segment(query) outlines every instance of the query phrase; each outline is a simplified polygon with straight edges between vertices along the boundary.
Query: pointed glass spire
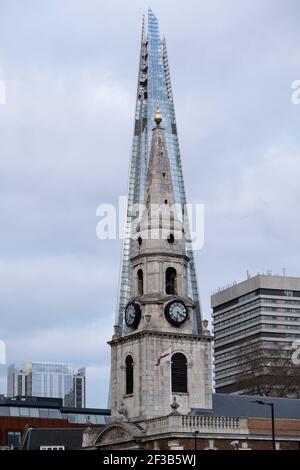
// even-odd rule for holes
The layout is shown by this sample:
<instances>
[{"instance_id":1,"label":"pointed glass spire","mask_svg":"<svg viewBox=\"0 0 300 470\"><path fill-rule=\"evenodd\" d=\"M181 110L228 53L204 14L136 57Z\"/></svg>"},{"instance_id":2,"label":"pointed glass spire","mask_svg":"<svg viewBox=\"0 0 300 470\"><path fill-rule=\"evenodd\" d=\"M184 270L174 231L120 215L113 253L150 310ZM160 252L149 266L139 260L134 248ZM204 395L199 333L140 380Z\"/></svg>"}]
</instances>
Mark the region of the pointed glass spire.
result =
<instances>
[{"instance_id":1,"label":"pointed glass spire","mask_svg":"<svg viewBox=\"0 0 300 470\"><path fill-rule=\"evenodd\" d=\"M160 112L163 119L162 124L165 130L165 135L170 165L175 202L184 207L186 200L183 178L174 106L165 40L161 38L157 18L149 8L148 12L147 31L145 31L145 22L143 21L136 104L133 141L130 168L128 194L128 202L125 233L122 254L119 287L119 296L116 317L117 332L121 337L124 333L124 318L125 306L131 295L130 259L133 253L133 246L130 234L136 214L133 210L134 205L144 202L148 164L151 145L153 122L157 109L157 103L159 102ZM196 306L196 312L194 330L196 334L201 332L201 315L193 253L190 240L186 239L185 244L186 255L190 258L188 272L188 283L189 295ZM185 225L185 233L189 234L188 221Z\"/></svg>"}]
</instances>

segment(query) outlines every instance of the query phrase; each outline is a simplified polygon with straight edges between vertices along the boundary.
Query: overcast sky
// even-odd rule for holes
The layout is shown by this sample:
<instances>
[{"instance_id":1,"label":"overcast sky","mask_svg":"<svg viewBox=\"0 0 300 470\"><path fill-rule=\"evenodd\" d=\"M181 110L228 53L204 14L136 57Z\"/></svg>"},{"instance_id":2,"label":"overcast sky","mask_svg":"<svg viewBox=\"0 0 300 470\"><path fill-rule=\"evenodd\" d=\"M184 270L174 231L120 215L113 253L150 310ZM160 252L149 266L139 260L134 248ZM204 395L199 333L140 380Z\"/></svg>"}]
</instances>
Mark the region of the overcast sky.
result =
<instances>
[{"instance_id":1,"label":"overcast sky","mask_svg":"<svg viewBox=\"0 0 300 470\"><path fill-rule=\"evenodd\" d=\"M121 241L99 241L96 237L96 208L101 202L116 203L120 194L125 196L132 135L142 15L150 5L159 18L161 33L166 36L188 202L205 203L205 245L196 255L198 277L203 311L206 318L210 318L210 295L213 290L235 280L245 280L247 268L251 274L268 270L280 273L285 266L288 275L300 275L299 231L300 171L300 107L291 103L291 83L300 77L300 4L298 0L189 0L185 2L129 0L0 0L0 79L6 82L6 105L0 105L0 338L7 342L7 363L37 360L72 362L77 366L87 366L88 406L106 407L110 361L110 350L106 343L111 337L116 305ZM0 365L0 393L6 393L6 368Z\"/></svg>"}]
</instances>

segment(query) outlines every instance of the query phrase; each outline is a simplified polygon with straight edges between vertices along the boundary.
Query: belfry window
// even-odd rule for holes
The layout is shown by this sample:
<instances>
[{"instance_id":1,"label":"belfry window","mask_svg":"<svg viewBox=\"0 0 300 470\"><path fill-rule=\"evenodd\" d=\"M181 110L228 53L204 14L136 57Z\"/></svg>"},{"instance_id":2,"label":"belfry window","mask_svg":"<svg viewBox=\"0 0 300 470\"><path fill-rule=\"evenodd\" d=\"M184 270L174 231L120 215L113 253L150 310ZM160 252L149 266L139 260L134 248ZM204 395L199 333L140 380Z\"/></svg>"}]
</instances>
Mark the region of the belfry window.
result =
<instances>
[{"instance_id":1,"label":"belfry window","mask_svg":"<svg viewBox=\"0 0 300 470\"><path fill-rule=\"evenodd\" d=\"M171 233L167 239L167 241L171 244L173 244L175 240L174 237L175 236Z\"/></svg>"},{"instance_id":2,"label":"belfry window","mask_svg":"<svg viewBox=\"0 0 300 470\"><path fill-rule=\"evenodd\" d=\"M142 269L139 269L137 272L137 279L138 295L143 295L144 291L143 280L143 273Z\"/></svg>"},{"instance_id":3,"label":"belfry window","mask_svg":"<svg viewBox=\"0 0 300 470\"><path fill-rule=\"evenodd\" d=\"M187 361L185 355L181 353L176 353L172 356L171 367L172 390L172 393L187 393Z\"/></svg>"},{"instance_id":4,"label":"belfry window","mask_svg":"<svg viewBox=\"0 0 300 470\"><path fill-rule=\"evenodd\" d=\"M177 274L175 268L171 267L170 267L168 268L167 268L165 276L165 284L166 294L171 295L173 295L177 293Z\"/></svg>"},{"instance_id":5,"label":"belfry window","mask_svg":"<svg viewBox=\"0 0 300 470\"><path fill-rule=\"evenodd\" d=\"M127 355L125 360L126 378L126 392L125 390L126 395L133 394L133 359L131 355Z\"/></svg>"}]
</instances>

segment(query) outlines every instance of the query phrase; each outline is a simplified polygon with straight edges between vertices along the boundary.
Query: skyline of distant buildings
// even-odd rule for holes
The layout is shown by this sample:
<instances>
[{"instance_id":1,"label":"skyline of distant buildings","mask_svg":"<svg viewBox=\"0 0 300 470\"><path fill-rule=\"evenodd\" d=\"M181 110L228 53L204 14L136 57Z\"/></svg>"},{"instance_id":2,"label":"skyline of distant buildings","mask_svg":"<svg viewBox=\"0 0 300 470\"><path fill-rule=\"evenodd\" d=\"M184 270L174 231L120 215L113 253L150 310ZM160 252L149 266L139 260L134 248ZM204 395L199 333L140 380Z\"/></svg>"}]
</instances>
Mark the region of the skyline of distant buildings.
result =
<instances>
[{"instance_id":1,"label":"skyline of distant buildings","mask_svg":"<svg viewBox=\"0 0 300 470\"><path fill-rule=\"evenodd\" d=\"M84 367L77 369L70 363L46 362L28 362L19 367L12 363L7 369L7 396L10 397L20 396L25 397L35 397L62 398L64 406L83 408L86 406L86 376Z\"/></svg>"},{"instance_id":2,"label":"skyline of distant buildings","mask_svg":"<svg viewBox=\"0 0 300 470\"><path fill-rule=\"evenodd\" d=\"M214 387L217 393L246 393L240 387L239 376L245 372L245 364L240 360L245 351L257 351L259 347L270 351L277 345L286 350L286 354L291 354L293 341L300 339L300 277L294 277L276 274L262 274L258 274L214 292L211 296L213 334L214 338L212 355L213 359L213 373ZM72 363L63 363L43 361L25 363L19 367L14 363L7 367L7 397L21 396L26 397L38 397L61 398L64 406L86 408L86 367L75 369Z\"/></svg>"}]
</instances>

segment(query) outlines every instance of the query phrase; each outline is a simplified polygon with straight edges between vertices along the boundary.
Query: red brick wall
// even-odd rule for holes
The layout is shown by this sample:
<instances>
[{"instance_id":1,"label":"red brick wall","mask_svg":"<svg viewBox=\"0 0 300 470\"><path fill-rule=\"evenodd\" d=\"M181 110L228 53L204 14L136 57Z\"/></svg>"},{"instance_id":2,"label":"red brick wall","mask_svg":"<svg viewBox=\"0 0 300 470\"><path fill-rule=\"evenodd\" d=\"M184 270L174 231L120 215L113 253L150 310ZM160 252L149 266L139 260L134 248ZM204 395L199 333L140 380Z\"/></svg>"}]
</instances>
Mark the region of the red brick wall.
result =
<instances>
[{"instance_id":1,"label":"red brick wall","mask_svg":"<svg viewBox=\"0 0 300 470\"><path fill-rule=\"evenodd\" d=\"M8 432L21 432L22 437L25 430L27 426L45 428L83 428L86 426L83 424L78 424L70 423L66 420L58 419L36 418L28 417L18 417L0 416L0 445L6 445L8 444L7 440ZM105 425L90 425L93 427L102 427Z\"/></svg>"},{"instance_id":2,"label":"red brick wall","mask_svg":"<svg viewBox=\"0 0 300 470\"><path fill-rule=\"evenodd\" d=\"M158 450L169 450L168 443L170 441L178 441L179 446L183 446L184 450L195 450L195 442L193 438L185 439L181 439L171 438L169 439L162 439L156 441L156 447L153 441L148 442L145 447L146 450L152 450L156 448ZM266 441L262 441L247 439L248 447L254 450L272 450L272 444L271 440ZM224 439L214 439L214 447L218 450L233 450L233 448L229 443L232 442L233 438L228 440ZM280 442L280 449L285 450L300 450L299 445L297 441L290 442L277 440L277 442ZM203 450L208 447L208 439L197 438L197 450ZM239 448L245 440L239 439L238 438L239 442Z\"/></svg>"},{"instance_id":3,"label":"red brick wall","mask_svg":"<svg viewBox=\"0 0 300 470\"><path fill-rule=\"evenodd\" d=\"M300 420L290 420L292 419L286 420L282 419L278 420L275 419L275 435L292 436L299 436L299 442L300 440ZM250 434L263 435L271 435L272 431L272 424L271 419L267 419L263 418L258 419L248 418L248 426Z\"/></svg>"}]
</instances>

